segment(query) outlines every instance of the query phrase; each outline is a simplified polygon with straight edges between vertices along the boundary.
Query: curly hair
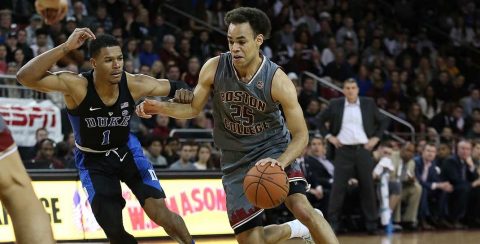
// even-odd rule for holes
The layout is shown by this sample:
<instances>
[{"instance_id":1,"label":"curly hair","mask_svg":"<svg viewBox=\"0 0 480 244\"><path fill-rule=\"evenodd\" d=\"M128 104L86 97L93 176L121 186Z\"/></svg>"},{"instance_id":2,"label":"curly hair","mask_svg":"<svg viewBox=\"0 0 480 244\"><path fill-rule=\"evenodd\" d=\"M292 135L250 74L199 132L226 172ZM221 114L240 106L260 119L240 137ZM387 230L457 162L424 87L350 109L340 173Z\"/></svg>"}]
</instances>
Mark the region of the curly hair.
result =
<instances>
[{"instance_id":1,"label":"curly hair","mask_svg":"<svg viewBox=\"0 0 480 244\"><path fill-rule=\"evenodd\" d=\"M256 36L260 34L264 35L264 39L268 39L270 37L271 27L271 23L268 17L264 12L260 10L255 8L245 7L240 7L227 12L224 19L226 25L228 26L232 23L235 24L239 24L248 22L252 28L255 35Z\"/></svg>"},{"instance_id":2,"label":"curly hair","mask_svg":"<svg viewBox=\"0 0 480 244\"><path fill-rule=\"evenodd\" d=\"M101 49L105 47L110 47L119 46L120 48L120 44L114 36L108 34L104 34L103 35L99 35L96 39L92 40L89 45L89 53L90 57L94 57L99 54Z\"/></svg>"}]
</instances>

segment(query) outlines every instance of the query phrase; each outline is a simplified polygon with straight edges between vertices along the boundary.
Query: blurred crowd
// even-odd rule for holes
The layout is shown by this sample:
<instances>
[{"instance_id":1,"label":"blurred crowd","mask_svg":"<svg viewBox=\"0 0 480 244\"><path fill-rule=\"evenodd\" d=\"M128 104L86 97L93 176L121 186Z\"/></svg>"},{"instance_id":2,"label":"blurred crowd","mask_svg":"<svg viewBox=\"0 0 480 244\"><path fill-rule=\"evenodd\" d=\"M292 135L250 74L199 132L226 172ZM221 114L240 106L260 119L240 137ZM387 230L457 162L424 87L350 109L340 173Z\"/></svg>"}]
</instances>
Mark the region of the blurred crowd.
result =
<instances>
[{"instance_id":1,"label":"blurred crowd","mask_svg":"<svg viewBox=\"0 0 480 244\"><path fill-rule=\"evenodd\" d=\"M226 31L223 21L226 11L239 6L252 6L262 9L271 18L273 36L262 45L263 54L281 66L297 88L299 102L310 130L315 132L317 116L326 106L325 102L342 94L324 86L303 72L310 72L340 86L348 78L355 78L360 89L360 95L373 97L379 107L411 123L416 130L416 141L401 145L393 141L383 141L374 154L376 158L390 157L394 167L391 175L390 208L395 212L394 220L408 228L463 228L465 224L479 225L478 203L479 180L477 171L480 160L480 144L475 140L480 138L480 9L476 1L466 0L438 1L386 0L213 0L171 1L139 0L70 0L68 16L58 24L46 26L34 9L32 0L2 0L0 4L0 74L14 75L28 60L64 42L76 27L89 27L97 35L104 33L113 34L123 46L125 71L146 74L154 77L186 81L193 89L197 82L200 68L206 60L228 50L225 35L179 14L162 4L167 4L183 11L220 30ZM132 120L132 130L140 139L147 155L155 167L176 170L192 170L219 169L219 153L212 144L198 142L206 135L190 133L185 139L170 135L173 129L210 129L214 126L209 105L200 116L191 120L174 119L159 115L147 120L136 118ZM65 113L62 109L64 142L56 142L48 138L48 133L43 127L37 130L35 147L22 149L21 154L27 168L74 168L73 157L74 139ZM319 208L326 211L334 166L326 163L325 170L309 170L308 157L323 158L323 140L319 138L311 143L301 161L312 185L309 195L311 201ZM85 47L68 53L50 71L67 70L80 73L91 68ZM388 130L409 141L408 127L392 122ZM0 97L28 97L27 92L9 88L0 88ZM468 174L454 174L457 160L468 162L475 170L457 170ZM62 98L50 93L41 97L50 99L63 108ZM355 216L358 206L347 205L345 215ZM14 79L0 79L0 85L18 85ZM355 218L345 218L345 226L355 229ZM352 187L350 197L355 198L356 178L348 182ZM312 172L324 172L328 179L317 180ZM395 167L406 164L409 171L403 171Z\"/></svg>"}]
</instances>

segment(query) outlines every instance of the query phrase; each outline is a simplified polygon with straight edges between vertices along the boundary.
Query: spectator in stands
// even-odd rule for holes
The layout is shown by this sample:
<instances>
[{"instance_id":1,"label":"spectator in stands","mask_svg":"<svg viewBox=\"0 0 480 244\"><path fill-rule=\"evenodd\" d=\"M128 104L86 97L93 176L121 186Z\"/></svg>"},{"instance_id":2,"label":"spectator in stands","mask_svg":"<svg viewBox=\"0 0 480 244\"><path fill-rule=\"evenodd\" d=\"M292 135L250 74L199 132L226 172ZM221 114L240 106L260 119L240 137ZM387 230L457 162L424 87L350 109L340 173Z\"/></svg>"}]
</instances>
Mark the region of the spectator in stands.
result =
<instances>
[{"instance_id":1,"label":"spectator in stands","mask_svg":"<svg viewBox=\"0 0 480 244\"><path fill-rule=\"evenodd\" d=\"M149 31L150 35L153 39L155 46L156 46L160 47L163 41L164 36L168 34L172 34L173 32L170 27L169 27L165 24L165 20L163 15L159 14L157 14L154 19L153 24L152 22Z\"/></svg>"},{"instance_id":2,"label":"spectator in stands","mask_svg":"<svg viewBox=\"0 0 480 244\"><path fill-rule=\"evenodd\" d=\"M206 30L202 30L199 34L199 43L195 46L193 48L195 53L200 59L201 63L205 63L208 59L212 57L215 49L214 45L210 39L210 35L208 31Z\"/></svg>"},{"instance_id":3,"label":"spectator in stands","mask_svg":"<svg viewBox=\"0 0 480 244\"><path fill-rule=\"evenodd\" d=\"M191 153L190 151L191 149L191 145L187 144L182 144L180 148L179 157L179 159L168 167L171 170L194 170L198 169L190 162Z\"/></svg>"},{"instance_id":4,"label":"spectator in stands","mask_svg":"<svg viewBox=\"0 0 480 244\"><path fill-rule=\"evenodd\" d=\"M152 39L148 38L146 38L143 40L142 49L139 54L140 65L146 65L150 67L155 61L160 60L160 57L154 51L153 47L153 43Z\"/></svg>"},{"instance_id":5,"label":"spectator in stands","mask_svg":"<svg viewBox=\"0 0 480 244\"><path fill-rule=\"evenodd\" d=\"M75 1L77 2L73 3L73 17L75 17L78 26L83 27L92 27L92 24L94 20L92 16L89 16L86 10L84 3L81 1Z\"/></svg>"},{"instance_id":6,"label":"spectator in stands","mask_svg":"<svg viewBox=\"0 0 480 244\"><path fill-rule=\"evenodd\" d=\"M365 96L370 93L373 86L372 82L370 78L370 73L368 68L367 65L360 65L359 69L358 74L356 77L356 80L359 87L359 95L361 96Z\"/></svg>"},{"instance_id":7,"label":"spectator in stands","mask_svg":"<svg viewBox=\"0 0 480 244\"><path fill-rule=\"evenodd\" d=\"M0 74L6 74L7 72L8 67L7 56L7 46L5 44L1 43L0 46Z\"/></svg>"},{"instance_id":8,"label":"spectator in stands","mask_svg":"<svg viewBox=\"0 0 480 244\"><path fill-rule=\"evenodd\" d=\"M17 47L22 49L25 55L25 59L28 61L34 57L33 51L30 47L27 42L27 32L23 29L19 29L17 32L17 38L18 44L17 42Z\"/></svg>"},{"instance_id":9,"label":"spectator in stands","mask_svg":"<svg viewBox=\"0 0 480 244\"><path fill-rule=\"evenodd\" d=\"M462 136L465 131L466 121L464 117L464 112L462 106L458 105L455 105L452 111L452 112L451 116L453 120L453 124L451 127L454 133L455 133Z\"/></svg>"},{"instance_id":10,"label":"spectator in stands","mask_svg":"<svg viewBox=\"0 0 480 244\"><path fill-rule=\"evenodd\" d=\"M48 50L53 48L53 45L49 45L48 42L48 33L46 29L40 28L42 29L37 29L35 32L35 36L34 45L33 43L30 47L33 51L34 58L40 54L39 52L42 48L46 48Z\"/></svg>"},{"instance_id":11,"label":"spectator in stands","mask_svg":"<svg viewBox=\"0 0 480 244\"><path fill-rule=\"evenodd\" d=\"M304 76L304 77L302 85L302 91L301 91L298 99L299 103L302 108L302 111L306 109L311 100L316 99L318 98L318 94L316 90L316 81L312 78L308 76Z\"/></svg>"},{"instance_id":12,"label":"spectator in stands","mask_svg":"<svg viewBox=\"0 0 480 244\"><path fill-rule=\"evenodd\" d=\"M453 191L453 186L447 181L443 181L440 176L441 170L435 159L437 149L434 144L429 143L424 146L421 156L415 157L415 176L420 184L422 185L422 193L420 203L418 217L419 215L419 227L425 230L432 230L434 227L430 224L433 224L438 227L452 227L447 223L445 223L443 210L446 202L446 194Z\"/></svg>"},{"instance_id":13,"label":"spectator in stands","mask_svg":"<svg viewBox=\"0 0 480 244\"><path fill-rule=\"evenodd\" d=\"M469 45L472 41L474 37L475 33L471 27L465 25L464 17L462 16L458 16L455 20L454 26L451 28L450 33L450 38L453 43L454 47L460 47L464 45Z\"/></svg>"},{"instance_id":14,"label":"spectator in stands","mask_svg":"<svg viewBox=\"0 0 480 244\"><path fill-rule=\"evenodd\" d=\"M445 102L450 102L451 100L450 96L450 92L452 89L452 84L450 79L451 79L449 74L446 70L442 70L439 74L437 79L432 80L432 85L435 89L435 93L439 99Z\"/></svg>"},{"instance_id":15,"label":"spectator in stands","mask_svg":"<svg viewBox=\"0 0 480 244\"><path fill-rule=\"evenodd\" d=\"M189 58L193 56L190 40L186 38L182 38L181 40L180 38L179 48L178 46L179 50L178 52L179 54L178 60L180 65L184 65L180 68L182 68L182 70L187 70L188 62Z\"/></svg>"},{"instance_id":16,"label":"spectator in stands","mask_svg":"<svg viewBox=\"0 0 480 244\"><path fill-rule=\"evenodd\" d=\"M407 115L407 121L412 124L412 125L415 129L416 133L426 133L427 126L428 120L422 113L421 108L417 103L412 103L410 107L409 111Z\"/></svg>"},{"instance_id":17,"label":"spectator in stands","mask_svg":"<svg viewBox=\"0 0 480 244\"><path fill-rule=\"evenodd\" d=\"M164 79L166 74L164 73L166 73L164 63L159 60L158 60L154 62L151 67L151 75L156 78L159 79Z\"/></svg>"},{"instance_id":18,"label":"spectator in stands","mask_svg":"<svg viewBox=\"0 0 480 244\"><path fill-rule=\"evenodd\" d=\"M176 40L174 36L169 34L168 34L163 37L162 47L159 51L159 56L163 63L168 63L169 61L173 61L177 64L179 64L180 59L180 55L175 48L176 44Z\"/></svg>"},{"instance_id":19,"label":"spectator in stands","mask_svg":"<svg viewBox=\"0 0 480 244\"><path fill-rule=\"evenodd\" d=\"M345 16L343 20L343 25L336 33L336 40L337 44L343 44L346 38L352 39L355 47L358 47L358 37L353 27L354 27L354 22L352 18L348 16Z\"/></svg>"},{"instance_id":20,"label":"spectator in stands","mask_svg":"<svg viewBox=\"0 0 480 244\"><path fill-rule=\"evenodd\" d=\"M480 138L480 121L474 121L473 124L472 128L467 132L465 137L468 139L475 139Z\"/></svg>"},{"instance_id":21,"label":"spectator in stands","mask_svg":"<svg viewBox=\"0 0 480 244\"><path fill-rule=\"evenodd\" d=\"M431 126L436 129L437 132L441 133L443 129L444 128L453 126L454 122L454 120L452 116L451 116L453 108L453 104L445 102L446 103L442 103L441 110L438 114L434 115L430 121L430 126Z\"/></svg>"},{"instance_id":22,"label":"spectator in stands","mask_svg":"<svg viewBox=\"0 0 480 244\"><path fill-rule=\"evenodd\" d=\"M394 167L394 171L390 179L398 182L401 184L400 197L397 204L392 204L397 206L393 207L394 211L394 222L401 223L404 228L411 230L417 228L417 217L421 196L422 188L415 176L415 161L413 160L415 149L414 143L406 143L399 152L394 152L391 157Z\"/></svg>"},{"instance_id":23,"label":"spectator in stands","mask_svg":"<svg viewBox=\"0 0 480 244\"><path fill-rule=\"evenodd\" d=\"M208 144L203 144L198 147L198 152L197 150L196 155L197 161L193 163L193 164L197 170L209 170L214 169L213 165L212 156L212 150L210 145Z\"/></svg>"},{"instance_id":24,"label":"spectator in stands","mask_svg":"<svg viewBox=\"0 0 480 244\"><path fill-rule=\"evenodd\" d=\"M471 184L479 178L476 167L471 156L472 150L472 144L470 141L462 140L458 142L456 154L446 159L442 167L442 177L453 186L453 191L448 196L448 217L455 228L460 229L464 228L460 221L465 217L466 209L467 211L469 197L472 197L473 194L478 194L479 190L474 188L480 188L480 184Z\"/></svg>"},{"instance_id":25,"label":"spectator in stands","mask_svg":"<svg viewBox=\"0 0 480 244\"><path fill-rule=\"evenodd\" d=\"M14 51L18 49L18 45L17 34L16 32L9 32L7 35L7 37L5 43L7 47L7 61L10 62L14 61Z\"/></svg>"},{"instance_id":26,"label":"spectator in stands","mask_svg":"<svg viewBox=\"0 0 480 244\"><path fill-rule=\"evenodd\" d=\"M307 180L311 185L309 190L307 193L307 197L311 204L315 207L326 213L328 212L328 204L332 187L333 180L334 166L325 156L326 151L323 139L319 137L311 137L308 148L308 156L305 157L303 162L302 169Z\"/></svg>"},{"instance_id":27,"label":"spectator in stands","mask_svg":"<svg viewBox=\"0 0 480 244\"><path fill-rule=\"evenodd\" d=\"M353 73L352 68L345 59L344 52L341 48L337 48L335 52L335 61L330 62L325 69L325 71L324 75L329 77L333 80L337 82L343 81L349 78L353 77Z\"/></svg>"},{"instance_id":28,"label":"spectator in stands","mask_svg":"<svg viewBox=\"0 0 480 244\"><path fill-rule=\"evenodd\" d=\"M439 114L441 111L442 106L443 102L436 97L434 88L430 85L429 85L425 88L424 92L417 97L416 100L420 107L423 115L428 119L432 119L434 115Z\"/></svg>"},{"instance_id":29,"label":"spectator in stands","mask_svg":"<svg viewBox=\"0 0 480 244\"><path fill-rule=\"evenodd\" d=\"M134 71L139 69L141 64L138 46L138 42L137 39L131 38L129 39L128 39L126 44L124 48L124 58L132 61ZM149 62L145 61L144 61L145 64Z\"/></svg>"},{"instance_id":30,"label":"spectator in stands","mask_svg":"<svg viewBox=\"0 0 480 244\"><path fill-rule=\"evenodd\" d=\"M174 65L171 65L167 66L167 69L166 78L170 80L179 80L180 78L181 73L180 68L178 65L172 64Z\"/></svg>"},{"instance_id":31,"label":"spectator in stands","mask_svg":"<svg viewBox=\"0 0 480 244\"><path fill-rule=\"evenodd\" d=\"M64 141L57 143L55 146L54 152L55 158L59 160L64 166L64 168L73 169L77 168L75 166L74 155L72 154L69 145L65 142Z\"/></svg>"},{"instance_id":32,"label":"spectator in stands","mask_svg":"<svg viewBox=\"0 0 480 244\"><path fill-rule=\"evenodd\" d=\"M438 145L438 151L436 159L437 164L441 169L443 165L443 163L444 161L451 156L452 156L452 146L454 145L451 145L448 143L443 142Z\"/></svg>"},{"instance_id":33,"label":"spectator in stands","mask_svg":"<svg viewBox=\"0 0 480 244\"><path fill-rule=\"evenodd\" d=\"M478 88L473 88L470 92L470 96L463 98L461 101L462 107L463 105L465 115L467 116L472 114L473 110L477 108L480 109L480 89Z\"/></svg>"},{"instance_id":34,"label":"spectator in stands","mask_svg":"<svg viewBox=\"0 0 480 244\"><path fill-rule=\"evenodd\" d=\"M55 142L52 140L47 138L42 140L38 144L38 149L36 157L30 160L25 163L25 167L28 169L56 169L64 168L63 163L54 157L54 152Z\"/></svg>"},{"instance_id":35,"label":"spectator in stands","mask_svg":"<svg viewBox=\"0 0 480 244\"><path fill-rule=\"evenodd\" d=\"M169 125L170 121L170 117L166 116L159 114L160 115L156 115L155 119L156 123L154 128L151 130L151 134L154 136L159 137L163 139L165 139L169 137L170 129Z\"/></svg>"},{"instance_id":36,"label":"spectator in stands","mask_svg":"<svg viewBox=\"0 0 480 244\"><path fill-rule=\"evenodd\" d=\"M179 159L178 151L179 149L180 143L178 138L174 137L168 137L166 141L166 144L164 148L163 155L167 160L167 162L170 166L172 164Z\"/></svg>"},{"instance_id":37,"label":"spectator in stands","mask_svg":"<svg viewBox=\"0 0 480 244\"><path fill-rule=\"evenodd\" d=\"M197 56L193 56L188 59L188 62L187 71L182 74L181 76L181 80L185 81L191 88L194 88L197 84L199 76L201 65L199 60Z\"/></svg>"},{"instance_id":38,"label":"spectator in stands","mask_svg":"<svg viewBox=\"0 0 480 244\"><path fill-rule=\"evenodd\" d=\"M145 140L144 153L147 158L152 164L155 168L167 168L168 166L166 158L162 156L163 147L162 140L160 137L150 136Z\"/></svg>"},{"instance_id":39,"label":"spectator in stands","mask_svg":"<svg viewBox=\"0 0 480 244\"><path fill-rule=\"evenodd\" d=\"M110 33L113 27L113 23L111 17L107 15L107 10L105 5L99 4L101 5L98 5L96 10L96 14L93 21L92 26L95 29L101 26L102 27L105 29L105 33Z\"/></svg>"}]
</instances>

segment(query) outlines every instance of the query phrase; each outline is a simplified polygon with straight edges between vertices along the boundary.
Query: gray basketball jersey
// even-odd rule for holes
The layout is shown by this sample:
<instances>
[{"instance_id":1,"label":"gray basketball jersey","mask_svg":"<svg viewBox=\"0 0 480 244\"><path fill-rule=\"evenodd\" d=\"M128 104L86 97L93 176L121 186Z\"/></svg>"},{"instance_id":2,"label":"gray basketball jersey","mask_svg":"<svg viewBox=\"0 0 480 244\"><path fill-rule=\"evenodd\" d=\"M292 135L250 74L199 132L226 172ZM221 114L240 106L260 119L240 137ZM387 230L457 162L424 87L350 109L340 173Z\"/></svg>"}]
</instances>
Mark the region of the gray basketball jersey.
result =
<instances>
[{"instance_id":1,"label":"gray basketball jersey","mask_svg":"<svg viewBox=\"0 0 480 244\"><path fill-rule=\"evenodd\" d=\"M249 82L245 83L239 79L233 66L231 53L227 52L220 55L219 61L215 77L213 91L213 114L215 126L213 133L214 140L217 146L221 149L223 154L231 152L237 155L262 154L271 148L275 148L277 152L283 152L290 141L290 135L286 127L284 119L279 109L279 104L273 101L271 94L272 79L276 71L279 67L262 54L263 59L262 64ZM225 162L222 158L222 163L235 163L233 162Z\"/></svg>"}]
</instances>

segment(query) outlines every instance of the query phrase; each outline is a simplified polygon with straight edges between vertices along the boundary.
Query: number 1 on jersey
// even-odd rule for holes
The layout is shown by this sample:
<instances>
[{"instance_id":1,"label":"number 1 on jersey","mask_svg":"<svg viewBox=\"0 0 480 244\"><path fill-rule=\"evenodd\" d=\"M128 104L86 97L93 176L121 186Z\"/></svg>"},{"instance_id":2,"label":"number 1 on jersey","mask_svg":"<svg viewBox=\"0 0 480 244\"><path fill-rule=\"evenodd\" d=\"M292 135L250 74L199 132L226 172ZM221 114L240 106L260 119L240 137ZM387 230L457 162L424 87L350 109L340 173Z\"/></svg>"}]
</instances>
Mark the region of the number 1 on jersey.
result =
<instances>
[{"instance_id":1,"label":"number 1 on jersey","mask_svg":"<svg viewBox=\"0 0 480 244\"><path fill-rule=\"evenodd\" d=\"M110 142L110 137L109 139L110 134L110 130L107 130L103 132L103 140L101 145L108 145Z\"/></svg>"}]
</instances>

